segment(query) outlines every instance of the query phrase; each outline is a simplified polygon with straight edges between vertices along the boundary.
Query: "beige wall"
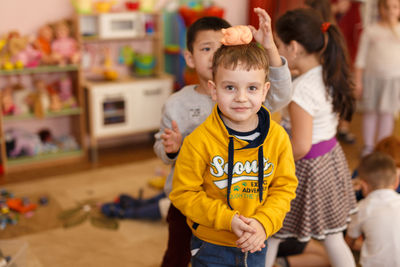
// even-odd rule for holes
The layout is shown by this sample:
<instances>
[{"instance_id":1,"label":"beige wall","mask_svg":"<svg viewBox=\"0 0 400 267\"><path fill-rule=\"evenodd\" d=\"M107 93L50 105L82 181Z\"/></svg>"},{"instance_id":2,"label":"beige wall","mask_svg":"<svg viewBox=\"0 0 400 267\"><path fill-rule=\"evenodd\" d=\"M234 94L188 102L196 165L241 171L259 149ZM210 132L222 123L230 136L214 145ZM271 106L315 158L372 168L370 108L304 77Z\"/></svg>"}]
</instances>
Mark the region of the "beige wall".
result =
<instances>
[{"instance_id":1,"label":"beige wall","mask_svg":"<svg viewBox=\"0 0 400 267\"><path fill-rule=\"evenodd\" d=\"M4 34L14 29L19 31L22 34L35 34L39 27L47 23L55 21L62 18L66 18L72 16L73 10L69 0L2 0L0 3L0 35ZM247 24L247 8L248 0L216 0L215 3L225 9L226 18L232 25Z\"/></svg>"}]
</instances>

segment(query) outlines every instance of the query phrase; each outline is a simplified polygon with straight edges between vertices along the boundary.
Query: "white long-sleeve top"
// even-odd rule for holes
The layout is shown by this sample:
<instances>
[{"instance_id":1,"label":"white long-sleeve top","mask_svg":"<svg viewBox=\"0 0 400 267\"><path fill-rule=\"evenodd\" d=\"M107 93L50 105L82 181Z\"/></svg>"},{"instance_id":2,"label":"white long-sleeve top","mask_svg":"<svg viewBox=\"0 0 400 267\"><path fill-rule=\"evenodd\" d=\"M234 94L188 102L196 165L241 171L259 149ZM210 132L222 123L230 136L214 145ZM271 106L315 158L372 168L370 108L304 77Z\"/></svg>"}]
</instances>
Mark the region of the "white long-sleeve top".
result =
<instances>
[{"instance_id":1,"label":"white long-sleeve top","mask_svg":"<svg viewBox=\"0 0 400 267\"><path fill-rule=\"evenodd\" d=\"M358 68L364 69L364 75L373 75L374 77L385 78L400 77L400 22L393 30L387 27L377 24L372 25L365 29L364 30L361 36L357 55L355 65Z\"/></svg>"}]
</instances>

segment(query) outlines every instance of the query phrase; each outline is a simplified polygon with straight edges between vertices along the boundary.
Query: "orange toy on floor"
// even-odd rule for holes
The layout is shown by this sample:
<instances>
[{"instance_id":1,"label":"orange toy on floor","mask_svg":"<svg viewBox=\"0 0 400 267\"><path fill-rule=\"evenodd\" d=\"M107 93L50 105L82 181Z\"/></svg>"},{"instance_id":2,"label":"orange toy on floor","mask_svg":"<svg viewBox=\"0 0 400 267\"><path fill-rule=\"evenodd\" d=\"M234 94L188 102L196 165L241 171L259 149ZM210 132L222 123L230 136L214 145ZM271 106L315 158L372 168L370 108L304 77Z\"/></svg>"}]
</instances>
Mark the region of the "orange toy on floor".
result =
<instances>
[{"instance_id":1,"label":"orange toy on floor","mask_svg":"<svg viewBox=\"0 0 400 267\"><path fill-rule=\"evenodd\" d=\"M20 198L9 198L11 199L7 199L7 204L10 209L16 211L20 213L25 213L36 209L37 207L37 205L32 203L29 203L25 205L22 199Z\"/></svg>"}]
</instances>

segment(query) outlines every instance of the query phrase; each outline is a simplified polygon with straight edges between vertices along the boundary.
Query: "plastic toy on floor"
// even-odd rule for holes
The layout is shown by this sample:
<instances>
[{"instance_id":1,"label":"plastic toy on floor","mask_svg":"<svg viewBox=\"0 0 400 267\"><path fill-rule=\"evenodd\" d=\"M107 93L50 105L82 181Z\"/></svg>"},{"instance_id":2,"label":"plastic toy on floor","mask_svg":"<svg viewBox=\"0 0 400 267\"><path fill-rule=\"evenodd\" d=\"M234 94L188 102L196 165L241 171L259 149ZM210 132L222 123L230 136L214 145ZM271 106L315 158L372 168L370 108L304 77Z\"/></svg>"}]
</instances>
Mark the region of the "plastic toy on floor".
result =
<instances>
[{"instance_id":1,"label":"plastic toy on floor","mask_svg":"<svg viewBox=\"0 0 400 267\"><path fill-rule=\"evenodd\" d=\"M37 207L37 205L33 203L31 203L21 198L8 198L6 202L9 208L20 213L27 213L27 212L35 210Z\"/></svg>"}]
</instances>

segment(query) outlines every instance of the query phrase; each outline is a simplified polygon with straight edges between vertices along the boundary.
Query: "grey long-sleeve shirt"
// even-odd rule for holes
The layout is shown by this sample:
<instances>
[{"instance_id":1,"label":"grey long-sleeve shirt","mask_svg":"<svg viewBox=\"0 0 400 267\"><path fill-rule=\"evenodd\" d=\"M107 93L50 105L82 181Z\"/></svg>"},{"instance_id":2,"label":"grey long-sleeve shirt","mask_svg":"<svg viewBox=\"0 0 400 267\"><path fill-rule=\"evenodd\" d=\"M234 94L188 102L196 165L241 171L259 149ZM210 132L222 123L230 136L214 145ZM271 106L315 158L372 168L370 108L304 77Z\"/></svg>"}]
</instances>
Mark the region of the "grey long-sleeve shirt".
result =
<instances>
[{"instance_id":1,"label":"grey long-sleeve shirt","mask_svg":"<svg viewBox=\"0 0 400 267\"><path fill-rule=\"evenodd\" d=\"M173 94L168 98L163 107L160 129L155 135L155 139L154 150L157 155L165 164L172 164L171 171L168 176L164 187L164 191L168 197L172 189L172 180L175 163L177 157L171 158L166 154L162 141L161 136L165 128L171 128L172 119L176 121L183 138L190 134L195 128L205 121L206 118L210 115L215 103L208 95L198 93L195 89L197 85L190 85ZM270 67L270 78L271 86L264 104L271 112L277 111L287 105L291 98L292 92L291 75L285 58L281 57L283 65L279 67Z\"/></svg>"}]
</instances>

